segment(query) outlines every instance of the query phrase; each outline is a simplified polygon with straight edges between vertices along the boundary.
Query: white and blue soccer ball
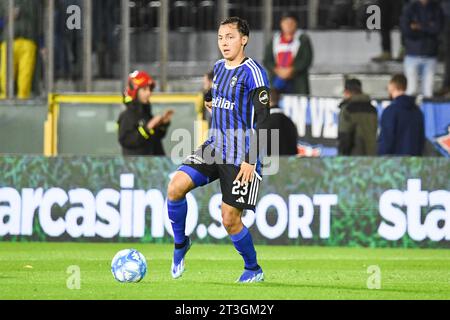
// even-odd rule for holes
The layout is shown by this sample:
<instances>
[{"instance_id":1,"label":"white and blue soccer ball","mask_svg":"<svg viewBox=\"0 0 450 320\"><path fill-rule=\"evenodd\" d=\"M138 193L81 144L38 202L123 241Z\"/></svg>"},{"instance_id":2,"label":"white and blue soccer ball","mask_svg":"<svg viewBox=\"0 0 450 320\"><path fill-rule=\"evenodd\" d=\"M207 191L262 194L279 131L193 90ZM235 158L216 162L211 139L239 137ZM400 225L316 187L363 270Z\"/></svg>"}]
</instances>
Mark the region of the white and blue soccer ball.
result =
<instances>
[{"instance_id":1,"label":"white and blue soccer ball","mask_svg":"<svg viewBox=\"0 0 450 320\"><path fill-rule=\"evenodd\" d=\"M144 277L146 273L147 269L147 263L145 257L138 251L134 249L125 249L120 251L116 254L112 260L111 266L111 270L114 277L117 281L122 282L129 283L133 283L141 281Z\"/></svg>"}]
</instances>

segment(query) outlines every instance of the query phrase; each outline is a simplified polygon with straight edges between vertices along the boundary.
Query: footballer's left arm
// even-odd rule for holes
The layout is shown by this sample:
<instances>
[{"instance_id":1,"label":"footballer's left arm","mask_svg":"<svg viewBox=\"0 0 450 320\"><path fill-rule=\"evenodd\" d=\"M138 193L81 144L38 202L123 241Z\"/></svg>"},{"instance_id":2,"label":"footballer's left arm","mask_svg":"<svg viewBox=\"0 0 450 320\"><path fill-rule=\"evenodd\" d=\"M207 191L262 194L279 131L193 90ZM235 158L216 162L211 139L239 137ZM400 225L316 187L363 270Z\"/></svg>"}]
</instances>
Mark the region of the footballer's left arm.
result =
<instances>
[{"instance_id":1,"label":"footballer's left arm","mask_svg":"<svg viewBox=\"0 0 450 320\"><path fill-rule=\"evenodd\" d=\"M255 118L254 120L256 124L256 130L258 130L259 126L267 119L270 113L270 101L269 88L264 86L256 89L251 92L253 104L255 109Z\"/></svg>"},{"instance_id":2,"label":"footballer's left arm","mask_svg":"<svg viewBox=\"0 0 450 320\"><path fill-rule=\"evenodd\" d=\"M270 101L269 88L265 86L254 89L251 93L254 108L255 116L254 121L256 125L256 132L253 132L250 141L250 147L249 152L245 154L245 159L241 165L240 171L235 180L241 180L241 184L246 184L252 181L255 169L255 167L259 154L257 139L260 137L259 132L260 125L267 119L270 112Z\"/></svg>"}]
</instances>

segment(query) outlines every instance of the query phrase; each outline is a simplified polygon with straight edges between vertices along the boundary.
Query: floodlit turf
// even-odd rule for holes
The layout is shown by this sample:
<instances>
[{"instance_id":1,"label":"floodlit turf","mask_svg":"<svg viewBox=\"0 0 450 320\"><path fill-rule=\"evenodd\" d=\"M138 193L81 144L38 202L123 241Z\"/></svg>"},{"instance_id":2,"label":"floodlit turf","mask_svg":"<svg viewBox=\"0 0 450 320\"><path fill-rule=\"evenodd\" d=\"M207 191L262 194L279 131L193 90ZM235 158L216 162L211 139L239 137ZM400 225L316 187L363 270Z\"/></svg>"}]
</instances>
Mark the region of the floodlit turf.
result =
<instances>
[{"instance_id":1,"label":"floodlit turf","mask_svg":"<svg viewBox=\"0 0 450 320\"><path fill-rule=\"evenodd\" d=\"M194 244L187 256L186 271L182 278L172 281L170 271L172 245L126 244L34 243L12 243L0 242L0 299L228 299L450 299L450 250L426 249L378 249L282 246L257 246L258 255L267 280L259 284L234 284L242 269L242 262L232 245L206 245ZM122 284L115 281L110 271L110 260L118 250L132 247L140 250L147 258L148 272L144 280L136 284ZM368 290L367 281L370 275L367 271L370 265L377 265L381 271L381 289ZM81 289L71 290L67 288L67 281L71 275L67 271L71 265L79 266L81 274Z\"/></svg>"}]
</instances>

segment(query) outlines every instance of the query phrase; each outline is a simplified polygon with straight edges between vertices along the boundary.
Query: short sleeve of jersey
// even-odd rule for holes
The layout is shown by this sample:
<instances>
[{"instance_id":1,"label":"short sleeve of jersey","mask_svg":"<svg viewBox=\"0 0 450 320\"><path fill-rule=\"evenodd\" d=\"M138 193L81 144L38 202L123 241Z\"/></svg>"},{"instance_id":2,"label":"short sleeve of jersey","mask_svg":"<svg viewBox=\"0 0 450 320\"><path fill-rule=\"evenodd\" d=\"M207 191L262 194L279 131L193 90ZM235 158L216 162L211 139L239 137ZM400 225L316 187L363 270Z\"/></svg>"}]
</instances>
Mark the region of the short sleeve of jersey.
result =
<instances>
[{"instance_id":1,"label":"short sleeve of jersey","mask_svg":"<svg viewBox=\"0 0 450 320\"><path fill-rule=\"evenodd\" d=\"M270 86L267 74L264 68L254 61L255 60L250 59L245 62L245 64L247 68L247 78L246 83L248 91L250 92L256 89L263 87L269 88Z\"/></svg>"},{"instance_id":2,"label":"short sleeve of jersey","mask_svg":"<svg viewBox=\"0 0 450 320\"><path fill-rule=\"evenodd\" d=\"M217 61L216 61L213 68L213 73L214 75L218 73L217 72L221 66L222 66L225 61L226 60L222 59Z\"/></svg>"}]
</instances>

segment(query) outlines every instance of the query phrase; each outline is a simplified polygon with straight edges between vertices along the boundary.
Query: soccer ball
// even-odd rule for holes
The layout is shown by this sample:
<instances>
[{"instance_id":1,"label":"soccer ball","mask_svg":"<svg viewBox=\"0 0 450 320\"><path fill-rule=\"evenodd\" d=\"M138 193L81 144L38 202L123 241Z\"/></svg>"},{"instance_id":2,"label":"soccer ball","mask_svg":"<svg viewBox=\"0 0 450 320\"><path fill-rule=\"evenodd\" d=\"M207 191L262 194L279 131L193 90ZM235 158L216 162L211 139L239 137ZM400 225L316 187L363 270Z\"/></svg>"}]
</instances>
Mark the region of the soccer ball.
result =
<instances>
[{"instance_id":1,"label":"soccer ball","mask_svg":"<svg viewBox=\"0 0 450 320\"><path fill-rule=\"evenodd\" d=\"M141 281L144 277L146 273L147 269L147 265L145 257L138 251L134 249L126 249L118 252L113 258L111 264L111 270L113 275L116 280L120 282L133 283Z\"/></svg>"}]
</instances>

